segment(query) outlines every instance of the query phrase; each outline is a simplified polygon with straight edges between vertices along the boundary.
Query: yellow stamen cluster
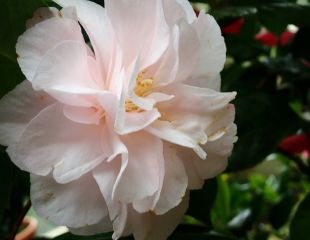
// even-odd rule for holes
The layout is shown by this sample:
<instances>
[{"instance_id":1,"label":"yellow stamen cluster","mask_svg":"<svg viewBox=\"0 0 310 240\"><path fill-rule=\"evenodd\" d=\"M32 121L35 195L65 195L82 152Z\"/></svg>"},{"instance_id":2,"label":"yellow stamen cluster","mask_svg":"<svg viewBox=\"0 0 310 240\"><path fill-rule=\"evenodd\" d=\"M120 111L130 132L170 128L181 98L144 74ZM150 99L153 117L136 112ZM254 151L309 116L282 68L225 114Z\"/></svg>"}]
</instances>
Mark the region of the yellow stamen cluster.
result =
<instances>
[{"instance_id":1,"label":"yellow stamen cluster","mask_svg":"<svg viewBox=\"0 0 310 240\"><path fill-rule=\"evenodd\" d=\"M151 78L145 78L144 76L146 72L146 69L145 71L141 71L138 75L136 79L136 85L134 89L136 95L140 97L146 97L151 92L153 85L154 80L151 76ZM126 112L139 112L143 110L141 109L130 100L126 100L125 104L125 108Z\"/></svg>"}]
</instances>

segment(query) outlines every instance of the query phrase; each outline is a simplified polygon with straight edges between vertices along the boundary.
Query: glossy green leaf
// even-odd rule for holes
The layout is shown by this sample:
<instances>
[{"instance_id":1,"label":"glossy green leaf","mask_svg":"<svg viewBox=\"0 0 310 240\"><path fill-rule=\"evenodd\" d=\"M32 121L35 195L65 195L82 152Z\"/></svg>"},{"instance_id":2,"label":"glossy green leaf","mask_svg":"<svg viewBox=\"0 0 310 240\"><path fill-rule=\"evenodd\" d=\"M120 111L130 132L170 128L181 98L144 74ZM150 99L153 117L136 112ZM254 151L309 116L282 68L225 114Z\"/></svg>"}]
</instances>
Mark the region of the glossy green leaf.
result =
<instances>
[{"instance_id":1,"label":"glossy green leaf","mask_svg":"<svg viewBox=\"0 0 310 240\"><path fill-rule=\"evenodd\" d=\"M16 61L15 45L17 41L18 36L22 34L26 30L25 24L26 20L32 17L34 11L40 7L44 6L43 1L39 0L26 0L28 1L20 0L1 0L0 17L1 26L0 31L0 55L14 62Z\"/></svg>"},{"instance_id":2,"label":"glossy green leaf","mask_svg":"<svg viewBox=\"0 0 310 240\"><path fill-rule=\"evenodd\" d=\"M310 6L300 5L293 3L283 2L285 3L276 3L272 4L264 5L260 8L258 14L263 24L271 31L279 35L283 32L288 24L294 24L300 26L300 25L305 26L310 26L310 21L309 17L305 17L310 15Z\"/></svg>"},{"instance_id":3,"label":"glossy green leaf","mask_svg":"<svg viewBox=\"0 0 310 240\"><path fill-rule=\"evenodd\" d=\"M290 230L290 240L299 240L308 239L310 235L310 194L308 194L299 206L297 211L291 223Z\"/></svg>"},{"instance_id":4,"label":"glossy green leaf","mask_svg":"<svg viewBox=\"0 0 310 240\"><path fill-rule=\"evenodd\" d=\"M217 181L215 177L214 179L210 179L206 181L202 189L198 190L191 191L190 196L190 203L189 208L187 214L195 218L200 221L205 223L210 226L211 224L210 214L215 200L216 199L217 189Z\"/></svg>"}]
</instances>

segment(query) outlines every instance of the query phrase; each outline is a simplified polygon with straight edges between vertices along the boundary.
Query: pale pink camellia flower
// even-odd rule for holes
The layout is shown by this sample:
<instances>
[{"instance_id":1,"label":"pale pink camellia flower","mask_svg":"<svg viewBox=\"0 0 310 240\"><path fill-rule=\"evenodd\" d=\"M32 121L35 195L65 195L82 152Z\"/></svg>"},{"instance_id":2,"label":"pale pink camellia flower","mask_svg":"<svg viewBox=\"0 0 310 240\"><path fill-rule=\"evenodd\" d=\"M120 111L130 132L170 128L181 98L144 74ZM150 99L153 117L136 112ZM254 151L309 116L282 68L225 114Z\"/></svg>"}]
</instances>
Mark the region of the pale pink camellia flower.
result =
<instances>
[{"instance_id":1,"label":"pale pink camellia flower","mask_svg":"<svg viewBox=\"0 0 310 240\"><path fill-rule=\"evenodd\" d=\"M7 150L13 162L20 168L31 173L31 199L34 208L39 215L61 225L67 226L72 233L84 235L113 231L114 240L132 233L137 240L151 239L158 240L166 239L181 220L188 206L188 190L201 188L204 180L216 176L225 168L235 140L234 106L228 103L235 98L235 93L220 93L220 74L224 64L226 49L219 27L213 17L201 12L197 18L190 4L185 0L105 0L105 8L85 0L54 0L64 8L60 11L55 9L45 14L43 10L28 22L29 29L19 38L16 48L20 67L27 79L4 97L0 103L0 144L8 146ZM90 40L90 44L85 43L81 30L82 25Z\"/></svg>"}]
</instances>

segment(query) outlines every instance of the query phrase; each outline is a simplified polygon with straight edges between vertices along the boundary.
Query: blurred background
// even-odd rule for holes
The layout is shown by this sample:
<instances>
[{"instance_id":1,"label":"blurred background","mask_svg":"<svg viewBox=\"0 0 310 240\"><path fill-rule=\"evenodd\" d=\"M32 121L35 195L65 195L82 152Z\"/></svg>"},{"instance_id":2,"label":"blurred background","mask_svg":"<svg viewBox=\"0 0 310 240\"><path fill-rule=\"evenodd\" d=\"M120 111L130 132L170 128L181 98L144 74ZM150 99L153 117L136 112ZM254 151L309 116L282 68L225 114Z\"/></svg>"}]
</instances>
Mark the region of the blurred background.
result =
<instances>
[{"instance_id":1,"label":"blurred background","mask_svg":"<svg viewBox=\"0 0 310 240\"><path fill-rule=\"evenodd\" d=\"M238 95L234 103L236 107L236 119L239 139L235 146L226 172L214 179L207 180L202 190L192 192L190 206L184 221L176 230L170 239L203 240L232 240L236 239L253 240L310 240L310 75L310 6L307 0L202 0L191 2L197 14L202 10L209 12L220 24L227 47L227 60L222 75L222 91L237 91ZM10 161L5 152L5 147L0 147L0 239L10 239L11 234L22 219L24 213L37 219L37 239L53 238L58 240L73 239L112 239L110 234L84 238L73 236L66 232L66 228L55 226L46 220L39 219L27 203L29 199L29 176L15 167ZM16 61L15 45L17 38L25 29L25 22L37 8L44 6L56 6L48 0L0 0L0 76L1 83L0 98L24 79ZM103 6L103 0L95 1Z\"/></svg>"}]
</instances>

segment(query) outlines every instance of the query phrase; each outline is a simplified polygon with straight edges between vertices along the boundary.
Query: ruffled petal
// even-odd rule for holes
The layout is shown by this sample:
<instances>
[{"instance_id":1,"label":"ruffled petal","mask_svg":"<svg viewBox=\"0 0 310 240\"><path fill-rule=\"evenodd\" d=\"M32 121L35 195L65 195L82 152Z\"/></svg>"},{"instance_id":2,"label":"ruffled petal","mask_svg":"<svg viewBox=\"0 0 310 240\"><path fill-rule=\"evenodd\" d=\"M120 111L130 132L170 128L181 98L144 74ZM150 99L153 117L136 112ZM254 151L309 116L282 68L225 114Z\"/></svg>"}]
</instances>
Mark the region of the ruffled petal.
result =
<instances>
[{"instance_id":1,"label":"ruffled petal","mask_svg":"<svg viewBox=\"0 0 310 240\"><path fill-rule=\"evenodd\" d=\"M78 20L86 31L90 39L95 52L97 62L101 69L102 76L107 76L109 73L109 68L111 64L113 64L114 57L114 53L116 46L116 41L114 36L114 32L112 26L104 8L94 2L82 0L53 0L57 3L63 7L74 6L77 11Z\"/></svg>"},{"instance_id":2,"label":"ruffled petal","mask_svg":"<svg viewBox=\"0 0 310 240\"><path fill-rule=\"evenodd\" d=\"M21 136L18 143L13 147L8 149L13 162L22 169L37 175L48 175L54 168L54 177L58 182L65 183L76 179L92 169L107 157L102 148L102 131L100 127L95 125L78 124L66 118L63 113L63 106L60 104L53 104L42 111L31 121Z\"/></svg>"},{"instance_id":3,"label":"ruffled petal","mask_svg":"<svg viewBox=\"0 0 310 240\"><path fill-rule=\"evenodd\" d=\"M202 160L196 156L193 152L186 149L178 147L178 156L182 159L184 164L188 167L185 167L189 177L190 189L197 189L201 187L203 182L201 181L215 176L222 172L227 166L228 158L232 151L234 142L237 140L236 133L236 125L232 123L234 122L235 111L233 105L226 105L228 106L217 112L214 116L217 121L213 121L205 130L208 136L208 141L203 147L207 154L206 160Z\"/></svg>"},{"instance_id":4,"label":"ruffled petal","mask_svg":"<svg viewBox=\"0 0 310 240\"><path fill-rule=\"evenodd\" d=\"M10 92L1 99L0 104L0 144L7 146L11 145L17 142L28 123L43 109L52 104L55 100L48 95L44 92L40 91L34 91L29 81L24 81L15 87L15 89Z\"/></svg>"},{"instance_id":5,"label":"ruffled petal","mask_svg":"<svg viewBox=\"0 0 310 240\"><path fill-rule=\"evenodd\" d=\"M117 177L121 168L121 152L113 161L105 162L96 168L93 172L94 177L99 187L101 192L104 197L108 207L109 213L110 218L113 223L113 228L114 232L113 235L113 239L117 239L123 235L127 235L124 232L126 224L127 218L127 205L114 200L112 197L113 191ZM123 151L122 155L126 154Z\"/></svg>"},{"instance_id":6,"label":"ruffled petal","mask_svg":"<svg viewBox=\"0 0 310 240\"><path fill-rule=\"evenodd\" d=\"M144 239L153 240L164 240L168 238L168 237L173 231L180 222L183 217L185 212L187 209L189 201L189 194L186 194L182 201L179 205L163 215L157 215L151 212L142 214L137 213L133 208L129 208L127 224L128 224L127 228L129 228L133 234L136 240L146 240Z\"/></svg>"},{"instance_id":7,"label":"ruffled petal","mask_svg":"<svg viewBox=\"0 0 310 240\"><path fill-rule=\"evenodd\" d=\"M185 21L181 21L178 26L179 28L179 45L178 49L179 53L178 55L179 57L179 67L175 81L176 82L182 82L186 80L192 76L193 72L198 60L199 53L202 49L201 44L202 44L199 40L198 35L193 27Z\"/></svg>"},{"instance_id":8,"label":"ruffled petal","mask_svg":"<svg viewBox=\"0 0 310 240\"><path fill-rule=\"evenodd\" d=\"M157 86L164 86L174 81L176 78L177 73L179 69L179 53L178 48L179 50L179 28L176 26L174 26L171 31L169 45L166 51L158 62L157 62L149 69L152 69L153 75L154 80L155 78L154 85Z\"/></svg>"},{"instance_id":9,"label":"ruffled petal","mask_svg":"<svg viewBox=\"0 0 310 240\"><path fill-rule=\"evenodd\" d=\"M188 181L187 175L183 163L177 155L173 145L165 142L164 146L165 168L165 173L164 177L163 186L160 192L160 197L158 201L154 210L155 214L161 215L167 212L173 208L179 205L183 198L186 192Z\"/></svg>"},{"instance_id":10,"label":"ruffled petal","mask_svg":"<svg viewBox=\"0 0 310 240\"><path fill-rule=\"evenodd\" d=\"M53 17L37 24L33 27L29 29L19 37L16 47L16 50L18 55L18 59L17 59L22 71L28 80L32 81L36 70L42 58L47 52L55 47L59 44L65 41L76 41L84 44L84 40L78 22L68 18Z\"/></svg>"},{"instance_id":11,"label":"ruffled petal","mask_svg":"<svg viewBox=\"0 0 310 240\"><path fill-rule=\"evenodd\" d=\"M167 121L162 121L158 120L146 128L146 132L147 131L157 137L167 141L184 147L191 148L197 153L200 158L204 159L206 158L206 154L205 152L199 144L200 144L200 139L196 139L196 134L194 133L195 134L191 136L190 131L185 131L181 127L181 129L172 123Z\"/></svg>"},{"instance_id":12,"label":"ruffled petal","mask_svg":"<svg viewBox=\"0 0 310 240\"><path fill-rule=\"evenodd\" d=\"M110 232L113 230L113 226L111 221L109 217L107 216L102 219L102 220L95 224L84 227L78 228L69 228L70 232L76 235L86 236L104 233L106 232Z\"/></svg>"},{"instance_id":13,"label":"ruffled petal","mask_svg":"<svg viewBox=\"0 0 310 240\"><path fill-rule=\"evenodd\" d=\"M104 115L105 113L101 110L97 108L93 107L79 107L66 105L65 107L64 105L64 115L69 119L78 123L87 124L99 124L102 117L104 117Z\"/></svg>"},{"instance_id":14,"label":"ruffled petal","mask_svg":"<svg viewBox=\"0 0 310 240\"><path fill-rule=\"evenodd\" d=\"M188 23L191 23L197 18L192 6L191 5L188 0L163 0L163 3L165 12L165 16L170 26L176 24L181 20L186 19Z\"/></svg>"},{"instance_id":15,"label":"ruffled petal","mask_svg":"<svg viewBox=\"0 0 310 240\"><path fill-rule=\"evenodd\" d=\"M236 135L236 124L232 124L227 127L227 131L225 135L221 138L215 141L206 144L205 148L208 154L207 159L203 161L197 158L193 158L193 163L197 172L202 179L207 179L212 178L216 176L223 171L227 166L228 158L231 153L233 146L234 142L237 140Z\"/></svg>"},{"instance_id":16,"label":"ruffled petal","mask_svg":"<svg viewBox=\"0 0 310 240\"><path fill-rule=\"evenodd\" d=\"M200 43L204 45L204 46L199 53L199 59L195 67L191 76L192 80L190 80L192 84L195 84L195 79L199 79L202 78L210 82L208 88L213 88L213 82L214 80L223 68L226 58L226 48L223 36L222 37L220 28L213 17L207 14L200 12L198 19L192 24L195 29L199 37Z\"/></svg>"},{"instance_id":17,"label":"ruffled petal","mask_svg":"<svg viewBox=\"0 0 310 240\"><path fill-rule=\"evenodd\" d=\"M35 210L40 216L50 220L59 225L64 225L73 228L88 227L86 226L96 224L104 218L108 213L105 202L96 183L91 175L86 175L77 180L67 184L59 184L50 176L41 177L39 176L31 175L31 201Z\"/></svg>"},{"instance_id":18,"label":"ruffled petal","mask_svg":"<svg viewBox=\"0 0 310 240\"><path fill-rule=\"evenodd\" d=\"M116 132L122 135L131 133L136 132L143 129L149 125L160 117L160 114L157 109L152 109L152 110L140 112L131 112L127 113L127 112L123 113L123 114L122 118L118 118L116 121L115 128Z\"/></svg>"},{"instance_id":19,"label":"ruffled petal","mask_svg":"<svg viewBox=\"0 0 310 240\"><path fill-rule=\"evenodd\" d=\"M58 90L70 93L75 93L81 91L81 89L85 88L85 92L87 93L99 87L94 80L91 75L89 71L89 63L88 58L87 49L85 44L74 41L65 41L54 48L47 53L45 55L41 61L36 71L33 81L32 81L34 88L39 89L43 89L47 91L50 89L54 90Z\"/></svg>"},{"instance_id":20,"label":"ruffled petal","mask_svg":"<svg viewBox=\"0 0 310 240\"><path fill-rule=\"evenodd\" d=\"M162 179L159 178L161 169L162 164L160 163L164 161L163 152L163 144L161 140L145 132L139 132L123 136L122 139L128 150L128 158L123 157L121 169L115 184L113 192L113 200L124 203L134 203L152 195L160 188Z\"/></svg>"},{"instance_id":21,"label":"ruffled petal","mask_svg":"<svg viewBox=\"0 0 310 240\"><path fill-rule=\"evenodd\" d=\"M138 0L130 1L122 0L118 1L108 0L105 3L108 15L111 20L116 36L121 48L126 51L124 57L125 66L129 66L139 53L141 57L141 70L154 63L161 56L168 46L169 40L169 29L165 21L165 19L161 0ZM135 29L134 33L131 31Z\"/></svg>"},{"instance_id":22,"label":"ruffled petal","mask_svg":"<svg viewBox=\"0 0 310 240\"><path fill-rule=\"evenodd\" d=\"M170 88L166 88L167 93L176 96L170 101L163 102L158 104L158 107L162 115L161 119L168 121L173 122L177 125L182 124L184 122L194 123L198 123L200 127L204 130L208 123L215 121L213 116L215 112L225 107L231 101L235 98L237 92L232 92L224 93L215 91L211 89L203 88L196 87L183 84L179 84Z\"/></svg>"}]
</instances>

